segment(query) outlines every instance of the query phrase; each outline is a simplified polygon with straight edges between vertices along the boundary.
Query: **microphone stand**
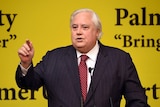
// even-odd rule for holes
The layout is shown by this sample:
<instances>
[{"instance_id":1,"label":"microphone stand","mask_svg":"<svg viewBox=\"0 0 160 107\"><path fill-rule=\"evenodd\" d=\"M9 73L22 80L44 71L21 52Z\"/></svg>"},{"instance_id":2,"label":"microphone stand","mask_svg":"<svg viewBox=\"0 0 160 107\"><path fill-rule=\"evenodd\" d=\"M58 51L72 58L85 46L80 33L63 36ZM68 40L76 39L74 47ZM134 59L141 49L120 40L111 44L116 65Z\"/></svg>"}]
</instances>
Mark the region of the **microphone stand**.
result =
<instances>
[{"instance_id":1,"label":"microphone stand","mask_svg":"<svg viewBox=\"0 0 160 107\"><path fill-rule=\"evenodd\" d=\"M111 96L109 99L110 101L110 107L113 107L113 104Z\"/></svg>"},{"instance_id":2,"label":"microphone stand","mask_svg":"<svg viewBox=\"0 0 160 107\"><path fill-rule=\"evenodd\" d=\"M89 71L91 78L91 86L90 84L91 88L90 86L92 93L93 91L93 87L92 78L93 74L92 70L94 70L94 68L89 67ZM113 104L111 96L109 99L110 105L110 107L113 107ZM96 107L95 102L95 97L93 95L93 99L94 105L93 107Z\"/></svg>"},{"instance_id":3,"label":"microphone stand","mask_svg":"<svg viewBox=\"0 0 160 107\"><path fill-rule=\"evenodd\" d=\"M93 74L92 70L94 70L94 68L89 67L89 71L91 79L91 81L90 86L92 87L90 87L92 92L93 92L93 83L92 78ZM96 107L95 102L95 98L93 94L93 103L94 103L93 107Z\"/></svg>"},{"instance_id":4,"label":"microphone stand","mask_svg":"<svg viewBox=\"0 0 160 107\"><path fill-rule=\"evenodd\" d=\"M81 100L80 105L80 107L84 107L82 95L80 99Z\"/></svg>"}]
</instances>

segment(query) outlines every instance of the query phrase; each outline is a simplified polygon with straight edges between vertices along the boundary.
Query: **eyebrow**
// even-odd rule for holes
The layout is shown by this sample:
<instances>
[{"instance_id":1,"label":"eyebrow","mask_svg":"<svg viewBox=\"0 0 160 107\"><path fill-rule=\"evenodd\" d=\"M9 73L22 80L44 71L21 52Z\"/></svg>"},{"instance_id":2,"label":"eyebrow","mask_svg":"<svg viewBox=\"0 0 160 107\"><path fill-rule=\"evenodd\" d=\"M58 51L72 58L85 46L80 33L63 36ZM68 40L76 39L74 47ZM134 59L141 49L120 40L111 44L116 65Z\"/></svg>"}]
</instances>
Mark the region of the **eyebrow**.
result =
<instances>
[{"instance_id":1,"label":"eyebrow","mask_svg":"<svg viewBox=\"0 0 160 107\"><path fill-rule=\"evenodd\" d=\"M81 24L80 26L85 26L89 26L89 24ZM70 26L79 26L78 24L73 24Z\"/></svg>"}]
</instances>

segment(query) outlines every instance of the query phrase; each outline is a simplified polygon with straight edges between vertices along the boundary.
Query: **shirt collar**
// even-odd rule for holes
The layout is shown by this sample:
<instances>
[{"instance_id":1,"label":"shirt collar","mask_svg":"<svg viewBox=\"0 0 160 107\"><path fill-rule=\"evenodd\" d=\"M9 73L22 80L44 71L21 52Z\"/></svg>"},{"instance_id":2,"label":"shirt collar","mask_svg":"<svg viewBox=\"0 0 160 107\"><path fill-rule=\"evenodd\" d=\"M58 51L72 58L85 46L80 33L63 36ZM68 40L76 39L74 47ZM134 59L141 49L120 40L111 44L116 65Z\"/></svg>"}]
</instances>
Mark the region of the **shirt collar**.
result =
<instances>
[{"instance_id":1,"label":"shirt collar","mask_svg":"<svg viewBox=\"0 0 160 107\"><path fill-rule=\"evenodd\" d=\"M96 61L97 55L99 51L99 48L98 41L97 41L95 46L87 53L86 54L91 60ZM81 53L80 52L76 50L77 55L77 59L78 58L83 54Z\"/></svg>"}]
</instances>

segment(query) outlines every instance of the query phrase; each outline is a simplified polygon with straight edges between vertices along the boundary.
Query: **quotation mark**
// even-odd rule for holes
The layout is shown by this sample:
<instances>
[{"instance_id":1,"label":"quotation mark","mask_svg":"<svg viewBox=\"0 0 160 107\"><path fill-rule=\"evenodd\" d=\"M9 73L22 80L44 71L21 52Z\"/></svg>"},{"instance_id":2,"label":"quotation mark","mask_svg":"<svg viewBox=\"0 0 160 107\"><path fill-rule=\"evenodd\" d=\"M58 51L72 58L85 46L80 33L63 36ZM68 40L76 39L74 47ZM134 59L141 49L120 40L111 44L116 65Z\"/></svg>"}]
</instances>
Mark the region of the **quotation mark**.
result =
<instances>
[{"instance_id":1,"label":"quotation mark","mask_svg":"<svg viewBox=\"0 0 160 107\"><path fill-rule=\"evenodd\" d=\"M117 39L121 39L121 34L115 34L114 38Z\"/></svg>"},{"instance_id":2,"label":"quotation mark","mask_svg":"<svg viewBox=\"0 0 160 107\"><path fill-rule=\"evenodd\" d=\"M13 35L11 34L10 33L8 40L7 38L5 39L0 39L0 47L5 48L7 48L7 46L10 40L14 40L18 37L14 34Z\"/></svg>"},{"instance_id":3,"label":"quotation mark","mask_svg":"<svg viewBox=\"0 0 160 107\"><path fill-rule=\"evenodd\" d=\"M14 35L10 34L10 41L11 39L15 40L17 37L14 33Z\"/></svg>"}]
</instances>

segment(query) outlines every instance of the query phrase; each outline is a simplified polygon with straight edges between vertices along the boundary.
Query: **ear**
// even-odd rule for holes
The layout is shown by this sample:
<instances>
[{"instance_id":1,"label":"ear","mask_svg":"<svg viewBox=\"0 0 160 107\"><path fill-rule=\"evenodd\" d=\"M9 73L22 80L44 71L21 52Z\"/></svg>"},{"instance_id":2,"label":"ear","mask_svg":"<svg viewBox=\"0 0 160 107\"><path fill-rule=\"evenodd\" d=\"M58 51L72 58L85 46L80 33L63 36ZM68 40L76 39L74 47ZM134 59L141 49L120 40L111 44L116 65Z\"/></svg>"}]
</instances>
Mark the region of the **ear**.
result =
<instances>
[{"instance_id":1,"label":"ear","mask_svg":"<svg viewBox=\"0 0 160 107\"><path fill-rule=\"evenodd\" d=\"M100 38L100 34L101 36L100 32L99 28L98 30L97 28L97 40L101 39Z\"/></svg>"}]
</instances>

